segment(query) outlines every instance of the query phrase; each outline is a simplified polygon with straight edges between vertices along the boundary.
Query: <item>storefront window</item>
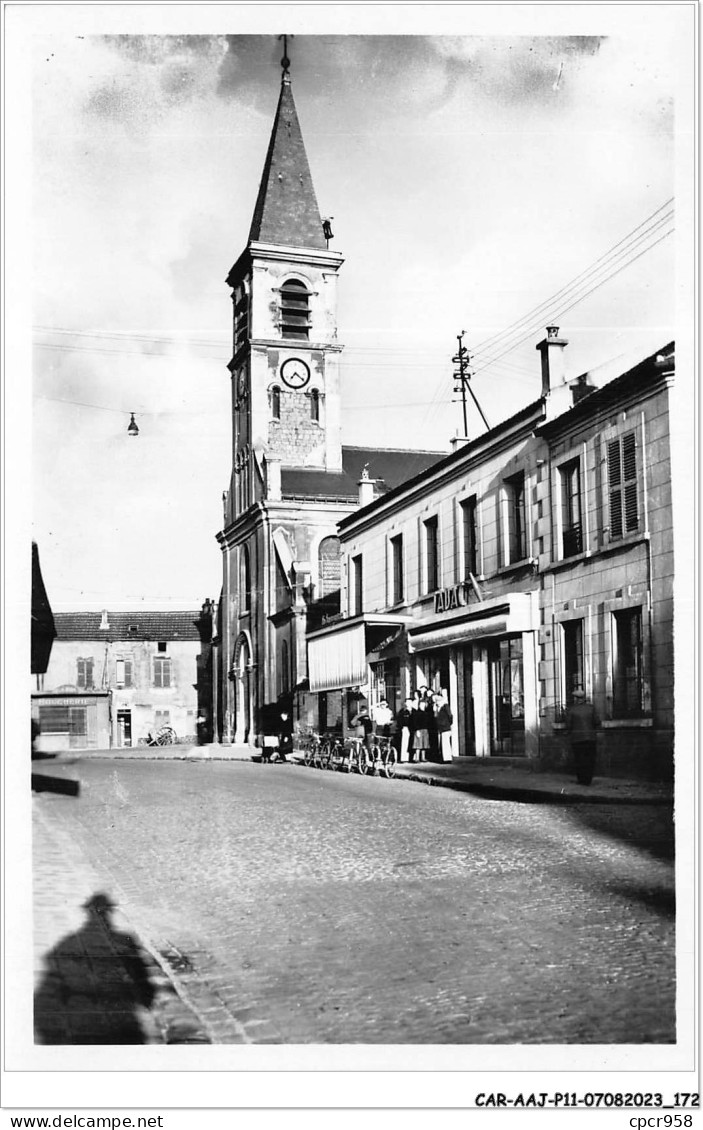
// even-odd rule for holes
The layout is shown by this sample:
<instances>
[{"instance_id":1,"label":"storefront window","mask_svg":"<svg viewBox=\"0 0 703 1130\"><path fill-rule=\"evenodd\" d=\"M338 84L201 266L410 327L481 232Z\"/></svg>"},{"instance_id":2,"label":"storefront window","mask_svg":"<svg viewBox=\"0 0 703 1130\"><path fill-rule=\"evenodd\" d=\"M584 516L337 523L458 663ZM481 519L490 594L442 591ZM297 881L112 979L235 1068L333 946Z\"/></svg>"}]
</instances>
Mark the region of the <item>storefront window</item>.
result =
<instances>
[{"instance_id":1,"label":"storefront window","mask_svg":"<svg viewBox=\"0 0 703 1130\"><path fill-rule=\"evenodd\" d=\"M385 698L390 709L395 716L401 705L400 690L400 665L399 660L388 660L371 665L371 693L372 701L375 705Z\"/></svg>"}]
</instances>

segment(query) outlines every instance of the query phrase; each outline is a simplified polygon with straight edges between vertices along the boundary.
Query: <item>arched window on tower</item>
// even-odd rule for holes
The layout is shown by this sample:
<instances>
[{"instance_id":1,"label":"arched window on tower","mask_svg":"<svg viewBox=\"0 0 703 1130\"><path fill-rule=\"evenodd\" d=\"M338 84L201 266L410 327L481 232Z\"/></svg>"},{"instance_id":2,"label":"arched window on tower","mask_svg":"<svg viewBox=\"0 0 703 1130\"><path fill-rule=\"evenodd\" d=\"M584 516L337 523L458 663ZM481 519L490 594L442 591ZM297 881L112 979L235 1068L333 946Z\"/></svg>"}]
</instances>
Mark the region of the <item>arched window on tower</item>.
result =
<instances>
[{"instance_id":1,"label":"arched window on tower","mask_svg":"<svg viewBox=\"0 0 703 1130\"><path fill-rule=\"evenodd\" d=\"M341 583L341 555L339 538L331 536L323 539L319 545L318 559L319 597L321 598L339 590Z\"/></svg>"},{"instance_id":2,"label":"arched window on tower","mask_svg":"<svg viewBox=\"0 0 703 1130\"><path fill-rule=\"evenodd\" d=\"M234 354L247 342L249 331L249 295L247 285L244 280L235 289L233 293L234 315Z\"/></svg>"},{"instance_id":3,"label":"arched window on tower","mask_svg":"<svg viewBox=\"0 0 703 1130\"><path fill-rule=\"evenodd\" d=\"M280 420L281 416L281 389L277 386L273 386L269 392L269 401L271 418L275 420Z\"/></svg>"},{"instance_id":4,"label":"arched window on tower","mask_svg":"<svg viewBox=\"0 0 703 1130\"><path fill-rule=\"evenodd\" d=\"M296 279L291 279L282 284L280 291L280 317L281 333L284 338L299 340L309 340L309 292L305 283Z\"/></svg>"},{"instance_id":5,"label":"arched window on tower","mask_svg":"<svg viewBox=\"0 0 703 1130\"><path fill-rule=\"evenodd\" d=\"M250 557L248 545L242 545L240 548L240 576L239 580L240 598L240 610L243 612L249 612L251 607L251 580Z\"/></svg>"},{"instance_id":6,"label":"arched window on tower","mask_svg":"<svg viewBox=\"0 0 703 1130\"><path fill-rule=\"evenodd\" d=\"M320 419L320 394L318 389L313 388L310 393L310 413L312 421L319 423Z\"/></svg>"}]
</instances>

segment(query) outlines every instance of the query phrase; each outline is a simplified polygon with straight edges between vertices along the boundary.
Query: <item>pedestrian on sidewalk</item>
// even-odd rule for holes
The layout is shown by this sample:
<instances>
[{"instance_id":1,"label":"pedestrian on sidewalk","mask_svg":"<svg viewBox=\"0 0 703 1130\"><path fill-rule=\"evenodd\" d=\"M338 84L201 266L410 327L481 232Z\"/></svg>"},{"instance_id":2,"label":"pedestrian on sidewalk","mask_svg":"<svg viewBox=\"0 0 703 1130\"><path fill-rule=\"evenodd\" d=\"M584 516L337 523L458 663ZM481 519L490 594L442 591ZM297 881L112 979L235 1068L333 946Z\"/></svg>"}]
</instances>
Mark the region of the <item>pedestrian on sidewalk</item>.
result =
<instances>
[{"instance_id":1,"label":"pedestrian on sidewalk","mask_svg":"<svg viewBox=\"0 0 703 1130\"><path fill-rule=\"evenodd\" d=\"M597 729L600 723L595 707L588 699L583 686L577 686L573 693L573 700L566 712L566 726L570 739L576 775L578 783L585 785L591 785L595 769Z\"/></svg>"},{"instance_id":2,"label":"pedestrian on sidewalk","mask_svg":"<svg viewBox=\"0 0 703 1130\"><path fill-rule=\"evenodd\" d=\"M386 736L390 736L393 719L393 714L389 707L386 699L382 699L373 710L373 722L375 723L376 731L379 735Z\"/></svg>"},{"instance_id":3,"label":"pedestrian on sidewalk","mask_svg":"<svg viewBox=\"0 0 703 1130\"><path fill-rule=\"evenodd\" d=\"M438 751L441 762L451 762L453 757L452 748L452 738L451 731L453 723L453 716L445 692L441 690L434 696L434 703L435 709L434 713L438 742Z\"/></svg>"},{"instance_id":4,"label":"pedestrian on sidewalk","mask_svg":"<svg viewBox=\"0 0 703 1130\"><path fill-rule=\"evenodd\" d=\"M399 762L408 762L410 759L410 753L413 737L414 700L408 697L396 716L397 732L397 739L399 743Z\"/></svg>"},{"instance_id":5,"label":"pedestrian on sidewalk","mask_svg":"<svg viewBox=\"0 0 703 1130\"><path fill-rule=\"evenodd\" d=\"M279 760L283 762L287 761L287 755L292 754L293 748L292 723L292 719L287 711L282 711L280 715L280 720L277 751Z\"/></svg>"},{"instance_id":6,"label":"pedestrian on sidewalk","mask_svg":"<svg viewBox=\"0 0 703 1130\"><path fill-rule=\"evenodd\" d=\"M427 687L421 687L415 694L415 702L413 726L414 731L413 742L413 760L420 762L427 761L430 748L431 705Z\"/></svg>"},{"instance_id":7,"label":"pedestrian on sidewalk","mask_svg":"<svg viewBox=\"0 0 703 1130\"><path fill-rule=\"evenodd\" d=\"M356 736L362 739L367 749L371 748L374 723L370 716L366 706L361 706L354 717L350 720L350 725L354 727Z\"/></svg>"}]
</instances>

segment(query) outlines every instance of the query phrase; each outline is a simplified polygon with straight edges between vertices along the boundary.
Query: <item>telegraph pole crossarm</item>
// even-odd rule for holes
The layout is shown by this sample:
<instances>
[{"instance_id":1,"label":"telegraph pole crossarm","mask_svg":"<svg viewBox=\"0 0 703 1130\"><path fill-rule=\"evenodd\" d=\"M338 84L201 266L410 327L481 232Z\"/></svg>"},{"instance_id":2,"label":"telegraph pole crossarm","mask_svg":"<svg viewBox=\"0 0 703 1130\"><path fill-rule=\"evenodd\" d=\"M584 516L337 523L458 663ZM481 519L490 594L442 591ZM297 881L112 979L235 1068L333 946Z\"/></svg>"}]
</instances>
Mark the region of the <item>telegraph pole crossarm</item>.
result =
<instances>
[{"instance_id":1,"label":"telegraph pole crossarm","mask_svg":"<svg viewBox=\"0 0 703 1130\"><path fill-rule=\"evenodd\" d=\"M467 409L466 402L466 391L468 390L485 425L486 429L490 431L490 426L469 382L472 374L469 367L470 357L467 349L463 344L463 338L466 331L462 331L457 337L459 344L458 352L452 359L453 363L459 367L454 372L454 379L459 383L454 387L454 392L460 392L462 400L464 435L468 435Z\"/></svg>"}]
</instances>

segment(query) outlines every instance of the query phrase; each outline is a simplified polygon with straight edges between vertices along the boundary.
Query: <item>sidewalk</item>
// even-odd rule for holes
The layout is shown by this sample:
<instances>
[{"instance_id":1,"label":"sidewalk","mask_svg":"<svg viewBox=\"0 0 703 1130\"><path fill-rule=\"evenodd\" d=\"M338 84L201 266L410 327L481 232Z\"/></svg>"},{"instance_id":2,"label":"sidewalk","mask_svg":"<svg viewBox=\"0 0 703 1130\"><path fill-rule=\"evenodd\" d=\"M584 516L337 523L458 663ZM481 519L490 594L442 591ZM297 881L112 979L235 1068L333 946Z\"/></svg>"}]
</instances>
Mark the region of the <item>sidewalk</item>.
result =
<instances>
[{"instance_id":1,"label":"sidewalk","mask_svg":"<svg viewBox=\"0 0 703 1130\"><path fill-rule=\"evenodd\" d=\"M590 786L579 785L571 774L564 771L538 772L528 760L516 763L516 759L457 757L450 763L404 763L396 765L396 778L453 789L492 799L539 803L566 804L673 804L673 783L641 781L611 777L596 776ZM43 763L33 763L33 769L51 774L51 765L67 764L85 759L196 760L260 761L260 750L246 745L221 745L213 743L205 746L187 746L139 747L132 749L88 750L67 752ZM302 762L302 753L295 750L292 760L294 764Z\"/></svg>"},{"instance_id":2,"label":"sidewalk","mask_svg":"<svg viewBox=\"0 0 703 1130\"><path fill-rule=\"evenodd\" d=\"M396 777L471 793L490 799L552 804L673 804L673 784L669 782L651 782L596 776L590 786L579 785L572 775L563 771L535 772L530 765L501 764L493 759L479 759L472 757L462 757L445 764L425 763L402 763L397 766Z\"/></svg>"}]
</instances>

